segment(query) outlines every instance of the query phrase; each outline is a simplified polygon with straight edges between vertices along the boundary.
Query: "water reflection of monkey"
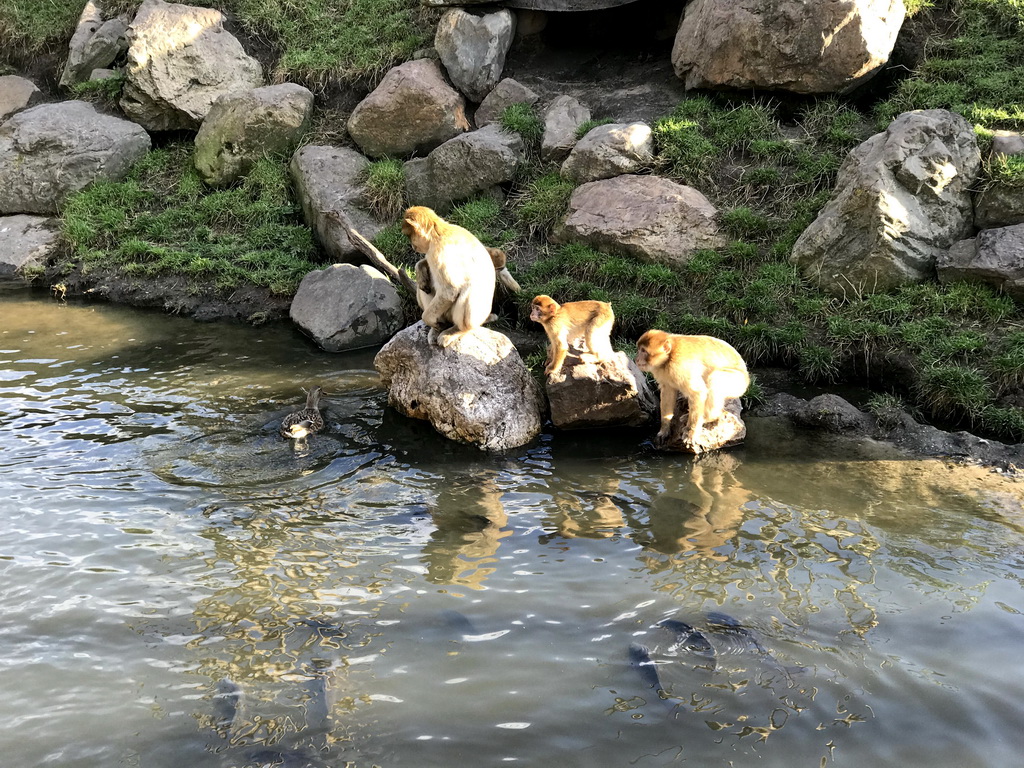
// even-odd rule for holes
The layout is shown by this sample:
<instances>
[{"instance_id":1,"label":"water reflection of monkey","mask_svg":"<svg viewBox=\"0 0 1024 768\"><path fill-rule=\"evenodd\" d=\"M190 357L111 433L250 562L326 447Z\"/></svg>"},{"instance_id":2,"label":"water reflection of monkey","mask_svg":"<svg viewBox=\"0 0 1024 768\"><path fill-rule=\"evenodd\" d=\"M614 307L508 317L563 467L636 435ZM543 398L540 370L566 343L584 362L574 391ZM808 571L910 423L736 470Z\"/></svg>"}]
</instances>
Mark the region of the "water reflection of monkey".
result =
<instances>
[{"instance_id":1,"label":"water reflection of monkey","mask_svg":"<svg viewBox=\"0 0 1024 768\"><path fill-rule=\"evenodd\" d=\"M480 590L483 581L495 570L484 566L496 561L495 556L502 539L513 534L507 527L508 518L501 501L501 494L490 480L476 484L447 488L440 492L431 513L436 529L424 547L421 560L426 564L428 581L440 584L457 584Z\"/></svg>"},{"instance_id":2,"label":"water reflection of monkey","mask_svg":"<svg viewBox=\"0 0 1024 768\"><path fill-rule=\"evenodd\" d=\"M567 497L556 496L557 506L548 518L547 527L552 528L561 536L567 538L604 538L613 537L618 529L625 527L626 521L622 510L613 497L618 491L620 480L608 477L592 491ZM543 543L549 541L557 534L546 534L539 539Z\"/></svg>"},{"instance_id":3,"label":"water reflection of monkey","mask_svg":"<svg viewBox=\"0 0 1024 768\"><path fill-rule=\"evenodd\" d=\"M727 560L730 552L723 550L734 539L744 518L744 505L753 498L752 494L738 483L734 474L741 462L732 454L717 453L708 455L692 465L689 481L677 490L661 494L650 504L647 530L637 531L636 540L647 547L666 554L693 553L713 560Z\"/></svg>"}]
</instances>

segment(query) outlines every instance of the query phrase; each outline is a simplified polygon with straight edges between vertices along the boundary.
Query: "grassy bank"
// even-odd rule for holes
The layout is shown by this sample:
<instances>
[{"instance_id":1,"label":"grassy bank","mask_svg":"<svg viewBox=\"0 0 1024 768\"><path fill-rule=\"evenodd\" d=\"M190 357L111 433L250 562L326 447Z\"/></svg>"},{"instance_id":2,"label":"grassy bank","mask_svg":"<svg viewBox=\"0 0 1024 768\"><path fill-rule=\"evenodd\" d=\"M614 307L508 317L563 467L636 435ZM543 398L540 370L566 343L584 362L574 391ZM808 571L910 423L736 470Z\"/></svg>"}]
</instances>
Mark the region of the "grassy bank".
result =
<instances>
[{"instance_id":1,"label":"grassy bank","mask_svg":"<svg viewBox=\"0 0 1024 768\"><path fill-rule=\"evenodd\" d=\"M888 409L897 398L924 416L1005 440L1024 440L1024 313L1007 298L975 285L919 285L890 294L834 300L807 287L787 261L793 243L827 200L844 154L904 110L940 107L954 109L975 123L983 143L994 129L1024 127L1024 6L1016 0L917 1L914 23L932 31L918 69L872 106L834 99L788 103L780 99L694 95L655 123L658 173L699 188L717 206L730 243L720 250L699 252L684 268L672 269L577 245L552 245L547 237L564 210L573 187L534 154L503 206L491 200L472 200L457 207L450 218L474 230L486 243L506 248L523 289L516 324L532 329L521 308L538 292L562 300L590 298L612 301L618 318L617 343L626 349L647 328L718 335L734 344L753 365L785 365L812 382L867 381L880 393L874 406ZM226 288L249 281L287 294L320 256L298 219L282 161L265 161L240 188L223 191L206 190L191 169L189 142L155 151L125 183L99 185L72 199L64 215L65 231L80 267L114 269L136 277L181 274ZM431 40L434 16L413 0L321 0L298 4L275 0L210 0L231 14L236 26L274 53L273 74L327 91L366 83ZM0 11L0 31L16 42L11 50L28 51L66 43L80 9L36 0L10 0ZM392 161L372 165L373 198L391 218L403 206L401 165ZM536 149L539 121L531 110L517 107L504 115L504 124ZM405 264L411 253L396 226L378 236L378 247ZM988 175L1024 182L1020 162L986 165Z\"/></svg>"}]
</instances>

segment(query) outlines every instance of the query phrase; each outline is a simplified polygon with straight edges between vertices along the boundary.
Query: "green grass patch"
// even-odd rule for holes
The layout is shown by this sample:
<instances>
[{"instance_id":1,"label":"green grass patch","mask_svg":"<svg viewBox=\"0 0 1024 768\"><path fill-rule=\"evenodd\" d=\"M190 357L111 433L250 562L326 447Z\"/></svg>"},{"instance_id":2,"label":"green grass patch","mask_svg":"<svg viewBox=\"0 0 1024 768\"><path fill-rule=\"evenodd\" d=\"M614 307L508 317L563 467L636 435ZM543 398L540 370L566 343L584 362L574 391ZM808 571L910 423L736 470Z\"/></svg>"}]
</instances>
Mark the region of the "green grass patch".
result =
<instances>
[{"instance_id":1,"label":"green grass patch","mask_svg":"<svg viewBox=\"0 0 1024 768\"><path fill-rule=\"evenodd\" d=\"M244 283L266 286L276 293L289 294L307 272L317 267L312 263L316 253L310 230L300 223L284 165L271 160L260 160L242 184L232 189L208 191L199 179L191 163L191 143L151 151L124 182L100 182L69 198L62 216L63 230L83 271L104 267L128 275L151 277L183 275L202 285L226 290Z\"/></svg>"},{"instance_id":2,"label":"green grass patch","mask_svg":"<svg viewBox=\"0 0 1024 768\"><path fill-rule=\"evenodd\" d=\"M509 106L503 111L500 117L500 123L503 129L519 134L523 139L527 147L533 150L538 149L543 134L544 126L542 121L532 106L526 103L517 103Z\"/></svg>"},{"instance_id":3,"label":"green grass patch","mask_svg":"<svg viewBox=\"0 0 1024 768\"><path fill-rule=\"evenodd\" d=\"M363 181L366 199L369 208L382 220L391 220L396 218L404 211L405 195L405 169L404 162L398 159L386 158L368 163Z\"/></svg>"},{"instance_id":4,"label":"green grass patch","mask_svg":"<svg viewBox=\"0 0 1024 768\"><path fill-rule=\"evenodd\" d=\"M109 107L114 107L118 105L125 79L121 72L113 76L99 80L82 82L72 86L71 91L76 99L84 100L99 103Z\"/></svg>"},{"instance_id":5,"label":"green grass patch","mask_svg":"<svg viewBox=\"0 0 1024 768\"><path fill-rule=\"evenodd\" d=\"M566 213L571 195L575 187L573 183L561 177L557 171L552 171L535 178L525 185L515 205L516 217L530 236L548 232Z\"/></svg>"},{"instance_id":6,"label":"green grass patch","mask_svg":"<svg viewBox=\"0 0 1024 768\"><path fill-rule=\"evenodd\" d=\"M602 118L598 119L592 119L585 121L576 129L575 136L577 140L581 139L593 129L601 125L611 124L616 121L610 118Z\"/></svg>"},{"instance_id":7,"label":"green grass patch","mask_svg":"<svg viewBox=\"0 0 1024 768\"><path fill-rule=\"evenodd\" d=\"M85 0L5 0L0 5L0 39L4 40L4 52L0 57L5 58L12 55L28 55L41 52L47 48L67 44L76 27L79 16L86 4Z\"/></svg>"},{"instance_id":8,"label":"green grass patch","mask_svg":"<svg viewBox=\"0 0 1024 768\"><path fill-rule=\"evenodd\" d=\"M307 0L301 3L290 0L202 0L201 4L231 11L249 34L263 38L281 52L272 78L299 82L320 91L333 81L352 82L377 79L391 67L411 58L414 51L429 46L433 38L437 15L421 9L417 0Z\"/></svg>"},{"instance_id":9,"label":"green grass patch","mask_svg":"<svg viewBox=\"0 0 1024 768\"><path fill-rule=\"evenodd\" d=\"M927 57L914 75L901 82L893 96L877 106L876 115L880 128L900 113L914 109L946 108L961 114L970 121L991 128L1024 128L1024 8L1018 0L960 0L955 6L955 29L949 37L935 40L929 48Z\"/></svg>"}]
</instances>

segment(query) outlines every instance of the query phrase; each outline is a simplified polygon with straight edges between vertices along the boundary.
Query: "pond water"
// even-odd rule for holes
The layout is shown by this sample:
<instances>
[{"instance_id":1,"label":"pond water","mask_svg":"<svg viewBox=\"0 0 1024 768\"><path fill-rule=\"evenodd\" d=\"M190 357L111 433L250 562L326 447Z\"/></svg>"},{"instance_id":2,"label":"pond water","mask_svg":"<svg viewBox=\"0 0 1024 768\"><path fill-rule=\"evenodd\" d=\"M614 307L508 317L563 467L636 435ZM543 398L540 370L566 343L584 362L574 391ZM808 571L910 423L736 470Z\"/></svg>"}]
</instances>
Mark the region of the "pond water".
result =
<instances>
[{"instance_id":1,"label":"pond water","mask_svg":"<svg viewBox=\"0 0 1024 768\"><path fill-rule=\"evenodd\" d=\"M886 446L828 441L795 433L767 419L750 419L745 447L699 460L650 452L641 433L547 435L527 447L494 457L450 442L389 411L369 353L321 354L290 329L209 325L116 307L70 305L9 293L0 296L0 609L0 751L5 765L26 767L425 766L1004 766L1020 764L1023 745L1024 515L1021 484L983 469L908 459ZM329 430L298 451L276 434L276 425L314 383L327 392ZM687 622L711 648L701 650L658 621Z\"/></svg>"}]
</instances>

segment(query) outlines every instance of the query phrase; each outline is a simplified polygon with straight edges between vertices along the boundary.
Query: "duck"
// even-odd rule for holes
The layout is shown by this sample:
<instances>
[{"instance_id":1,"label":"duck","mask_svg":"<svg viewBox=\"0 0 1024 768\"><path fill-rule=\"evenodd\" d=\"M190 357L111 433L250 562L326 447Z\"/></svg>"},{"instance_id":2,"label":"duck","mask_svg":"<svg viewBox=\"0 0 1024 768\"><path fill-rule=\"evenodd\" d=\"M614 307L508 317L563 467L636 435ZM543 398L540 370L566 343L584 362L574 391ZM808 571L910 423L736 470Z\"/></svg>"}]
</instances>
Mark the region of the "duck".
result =
<instances>
[{"instance_id":1,"label":"duck","mask_svg":"<svg viewBox=\"0 0 1024 768\"><path fill-rule=\"evenodd\" d=\"M324 426L324 420L319 408L319 402L322 395L322 390L321 386L315 386L307 392L306 404L303 409L289 414L283 418L280 428L280 434L285 438L297 440L303 440L309 436L322 430Z\"/></svg>"}]
</instances>

